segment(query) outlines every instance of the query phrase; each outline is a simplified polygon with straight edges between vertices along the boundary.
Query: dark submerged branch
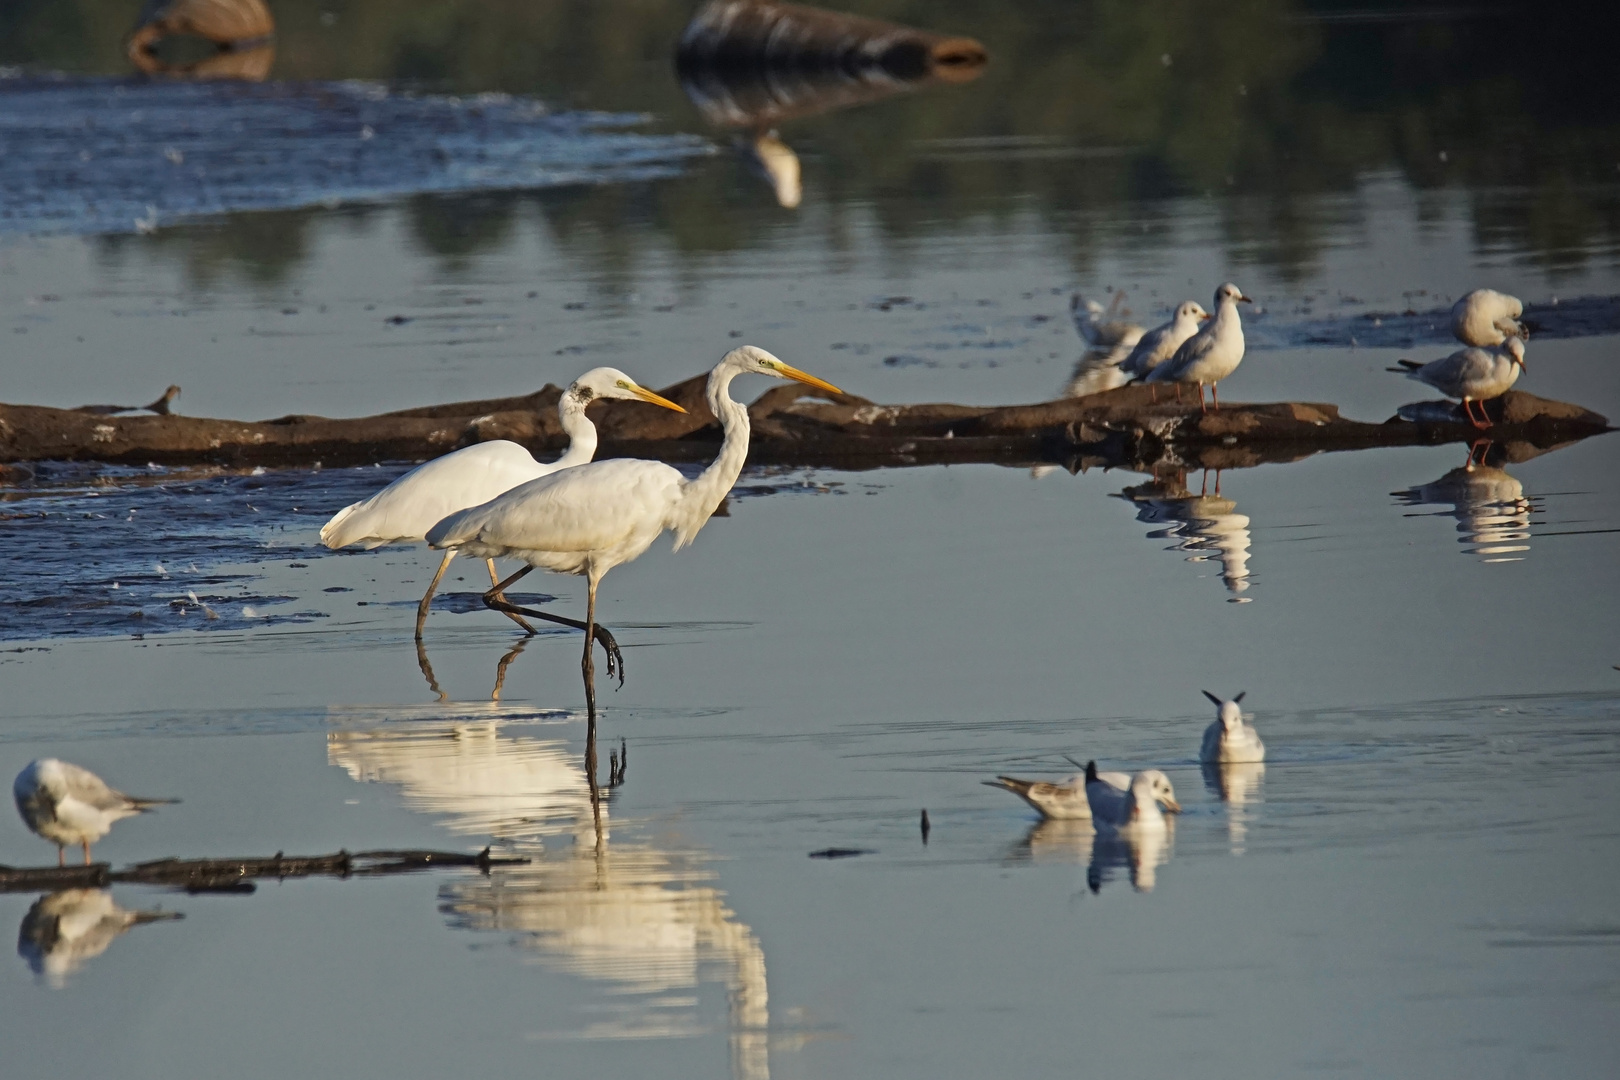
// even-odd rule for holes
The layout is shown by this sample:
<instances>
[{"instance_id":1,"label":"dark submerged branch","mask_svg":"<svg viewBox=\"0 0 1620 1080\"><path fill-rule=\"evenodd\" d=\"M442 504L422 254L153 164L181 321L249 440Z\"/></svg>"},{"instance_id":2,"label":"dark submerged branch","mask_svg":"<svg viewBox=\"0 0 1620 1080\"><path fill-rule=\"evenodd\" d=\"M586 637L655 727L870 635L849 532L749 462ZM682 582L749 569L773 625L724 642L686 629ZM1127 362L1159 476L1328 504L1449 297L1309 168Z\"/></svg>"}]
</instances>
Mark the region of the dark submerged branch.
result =
<instances>
[{"instance_id":1,"label":"dark submerged branch","mask_svg":"<svg viewBox=\"0 0 1620 1080\"><path fill-rule=\"evenodd\" d=\"M140 884L178 888L193 892L252 892L254 878L340 877L381 876L449 867L474 867L487 872L491 867L527 863L529 859L494 857L488 847L476 854L419 849L377 850L352 853L345 851L325 855L252 857L235 859L187 859L169 858L140 863L115 871L107 862L75 867L15 867L0 865L0 893L79 888L97 888L115 884Z\"/></svg>"}]
</instances>

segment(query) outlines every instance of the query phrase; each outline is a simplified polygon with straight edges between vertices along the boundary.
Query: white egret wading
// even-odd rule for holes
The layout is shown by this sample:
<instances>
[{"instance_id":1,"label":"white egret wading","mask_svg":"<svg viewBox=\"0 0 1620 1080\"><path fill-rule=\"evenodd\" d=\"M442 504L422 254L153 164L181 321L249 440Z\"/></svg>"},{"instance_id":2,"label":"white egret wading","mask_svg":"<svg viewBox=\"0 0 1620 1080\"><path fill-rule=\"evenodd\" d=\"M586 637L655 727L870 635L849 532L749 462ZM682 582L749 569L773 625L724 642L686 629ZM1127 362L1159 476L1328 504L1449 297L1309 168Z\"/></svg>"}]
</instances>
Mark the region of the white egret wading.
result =
<instances>
[{"instance_id":1,"label":"white egret wading","mask_svg":"<svg viewBox=\"0 0 1620 1080\"><path fill-rule=\"evenodd\" d=\"M82 845L85 865L90 865L90 845L104 836L118 820L148 811L159 805L177 803L177 799L135 798L113 789L89 769L53 758L44 758L29 763L14 780L14 798L20 816L31 831L58 846L59 866L65 864L64 851L69 844Z\"/></svg>"},{"instance_id":2,"label":"white egret wading","mask_svg":"<svg viewBox=\"0 0 1620 1080\"><path fill-rule=\"evenodd\" d=\"M1168 382L1177 384L1177 398L1179 402L1181 385L1196 383L1199 388L1201 413L1205 411L1203 386L1209 383L1215 409L1219 409L1217 383L1235 371L1244 357L1245 342L1237 303L1253 303L1235 284L1225 283L1217 289L1215 295L1216 312L1210 322L1180 345L1172 357L1152 370L1144 380L1149 383Z\"/></svg>"},{"instance_id":3,"label":"white egret wading","mask_svg":"<svg viewBox=\"0 0 1620 1080\"><path fill-rule=\"evenodd\" d=\"M1085 789L1094 826L1100 831L1116 831L1137 830L1162 831L1167 827L1162 811L1179 813L1181 808L1175 798L1172 784L1164 773L1155 769L1145 770L1132 776L1127 787L1122 791L1113 774L1099 774L1094 760L1086 764Z\"/></svg>"},{"instance_id":4,"label":"white egret wading","mask_svg":"<svg viewBox=\"0 0 1620 1080\"><path fill-rule=\"evenodd\" d=\"M479 558L516 558L528 564L484 595L484 603L494 610L540 618L586 631L583 665L588 681L593 671L593 641L600 641L608 657L608 672L623 681L623 659L613 635L594 621L598 582L611 568L639 557L664 530L674 530L676 551L690 543L729 492L746 460L750 431L747 408L729 397L728 386L737 375L755 373L795 380L835 394L842 391L789 365L762 349L745 345L726 354L708 376L706 400L725 433L718 456L698 477L689 480L667 463L635 459L617 459L587 464L530 481L482 504L450 515L429 530L426 541L435 548L457 548ZM583 622L507 603L500 594L535 567L588 578L587 619Z\"/></svg>"},{"instance_id":5,"label":"white egret wading","mask_svg":"<svg viewBox=\"0 0 1620 1080\"><path fill-rule=\"evenodd\" d=\"M1476 289L1465 295L1454 304L1451 313L1451 325L1455 337L1466 345L1479 346L1500 345L1509 337L1526 338L1529 333L1520 321L1523 311L1523 304L1518 298L1490 289Z\"/></svg>"},{"instance_id":6,"label":"white egret wading","mask_svg":"<svg viewBox=\"0 0 1620 1080\"><path fill-rule=\"evenodd\" d=\"M568 450L554 462L537 462L525 447L507 440L492 440L455 451L410 470L370 498L341 509L321 528L320 539L331 550L359 543L369 549L392 543L423 540L431 527L453 512L480 504L523 483L592 461L598 440L596 428L586 415L586 407L597 398L636 399L684 412L680 406L644 388L616 368L600 367L581 375L560 395L558 410L562 428L570 439ZM452 546L445 554L418 608L415 636L420 639L433 595L456 552ZM492 585L500 581L492 559L486 559ZM513 614L514 621L533 632L521 618Z\"/></svg>"},{"instance_id":7,"label":"white egret wading","mask_svg":"<svg viewBox=\"0 0 1620 1080\"><path fill-rule=\"evenodd\" d=\"M1245 722L1240 705L1247 692L1240 693L1230 700L1225 701L1207 691L1201 691L1218 709L1218 718L1207 727L1204 733L1200 753L1200 761L1204 763L1250 763L1263 762L1266 748L1255 730Z\"/></svg>"},{"instance_id":8,"label":"white egret wading","mask_svg":"<svg viewBox=\"0 0 1620 1080\"><path fill-rule=\"evenodd\" d=\"M1469 422L1481 430L1493 426L1482 402L1501 396L1512 387L1525 367L1525 349L1523 340L1509 336L1501 345L1462 349L1444 358L1424 364L1404 359L1398 361L1399 366L1386 369L1432 386L1449 397L1460 399ZM1480 402L1479 419L1473 415L1472 402Z\"/></svg>"}]
</instances>

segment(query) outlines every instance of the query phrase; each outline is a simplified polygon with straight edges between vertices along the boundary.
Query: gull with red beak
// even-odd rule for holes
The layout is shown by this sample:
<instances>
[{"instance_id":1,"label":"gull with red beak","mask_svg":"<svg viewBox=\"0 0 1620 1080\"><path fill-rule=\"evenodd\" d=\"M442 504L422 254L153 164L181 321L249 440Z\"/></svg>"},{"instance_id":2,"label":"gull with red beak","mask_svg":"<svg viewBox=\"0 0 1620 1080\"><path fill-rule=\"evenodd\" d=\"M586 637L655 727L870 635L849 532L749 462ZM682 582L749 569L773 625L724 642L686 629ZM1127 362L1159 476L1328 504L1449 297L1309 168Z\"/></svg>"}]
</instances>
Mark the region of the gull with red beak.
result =
<instances>
[{"instance_id":1,"label":"gull with red beak","mask_svg":"<svg viewBox=\"0 0 1620 1080\"><path fill-rule=\"evenodd\" d=\"M1127 789L1122 791L1097 771L1095 761L1089 761L1086 768L1085 789L1094 827L1099 831L1125 831L1129 830L1164 831L1167 826L1163 811L1177 813L1181 810L1170 781L1162 771L1155 769L1144 770L1133 775Z\"/></svg>"},{"instance_id":2,"label":"gull with red beak","mask_svg":"<svg viewBox=\"0 0 1620 1080\"><path fill-rule=\"evenodd\" d=\"M1482 430L1493 426L1482 402L1501 396L1512 387L1525 367L1525 343L1517 337L1508 337L1501 345L1464 348L1444 358L1424 364L1405 359L1397 361L1400 366L1386 369L1431 386L1447 396L1460 399L1467 419L1475 427ZM1473 402L1479 402L1479 417L1475 418L1472 408Z\"/></svg>"},{"instance_id":3,"label":"gull with red beak","mask_svg":"<svg viewBox=\"0 0 1620 1080\"><path fill-rule=\"evenodd\" d=\"M1204 384L1210 384L1214 408L1219 409L1217 383L1235 371L1244 357L1245 341L1237 303L1253 303L1235 284L1225 283L1217 289L1215 295L1216 312L1212 320L1180 346L1169 360L1162 363L1147 375L1145 382L1168 382L1177 384L1178 401L1182 384L1198 384L1201 413L1206 411L1203 395Z\"/></svg>"},{"instance_id":4,"label":"gull with red beak","mask_svg":"<svg viewBox=\"0 0 1620 1080\"><path fill-rule=\"evenodd\" d=\"M1199 760L1205 763L1251 763L1264 761L1265 747L1257 733L1245 722L1240 705L1247 692L1240 693L1230 700L1223 700L1207 691L1202 692L1218 709L1218 718L1205 729Z\"/></svg>"}]
</instances>

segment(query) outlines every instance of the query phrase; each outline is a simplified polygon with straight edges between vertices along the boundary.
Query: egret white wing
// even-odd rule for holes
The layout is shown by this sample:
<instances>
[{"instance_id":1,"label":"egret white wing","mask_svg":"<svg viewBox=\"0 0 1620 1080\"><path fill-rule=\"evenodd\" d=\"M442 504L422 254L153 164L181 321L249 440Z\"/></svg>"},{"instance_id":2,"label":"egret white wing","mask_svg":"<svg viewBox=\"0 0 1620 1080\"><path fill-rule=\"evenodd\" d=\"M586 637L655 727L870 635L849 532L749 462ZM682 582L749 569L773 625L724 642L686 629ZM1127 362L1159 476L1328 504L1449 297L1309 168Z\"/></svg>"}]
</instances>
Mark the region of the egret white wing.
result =
<instances>
[{"instance_id":1,"label":"egret white wing","mask_svg":"<svg viewBox=\"0 0 1620 1080\"><path fill-rule=\"evenodd\" d=\"M467 507L479 505L518 485L547 474L554 466L536 461L524 447L507 440L495 440L460 449L412 469L371 497L340 510L321 530L322 544L334 549L360 542L372 548L393 541L422 539L429 528L449 514Z\"/></svg>"}]
</instances>

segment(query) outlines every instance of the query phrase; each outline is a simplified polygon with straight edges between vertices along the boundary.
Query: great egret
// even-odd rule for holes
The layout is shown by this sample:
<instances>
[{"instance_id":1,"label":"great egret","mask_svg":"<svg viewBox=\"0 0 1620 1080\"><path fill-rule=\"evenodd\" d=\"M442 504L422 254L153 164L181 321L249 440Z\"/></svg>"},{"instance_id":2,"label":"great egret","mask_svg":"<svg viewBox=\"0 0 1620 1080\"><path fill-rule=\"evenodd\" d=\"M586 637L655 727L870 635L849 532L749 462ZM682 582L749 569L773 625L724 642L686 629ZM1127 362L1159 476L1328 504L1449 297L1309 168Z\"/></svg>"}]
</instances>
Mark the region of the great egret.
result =
<instances>
[{"instance_id":1,"label":"great egret","mask_svg":"<svg viewBox=\"0 0 1620 1080\"><path fill-rule=\"evenodd\" d=\"M1171 320L1147 332L1137 343L1130 353L1120 365L1120 371L1130 379L1144 380L1151 372L1173 357L1182 345L1199 331L1199 323L1211 317L1196 301L1185 301L1177 307Z\"/></svg>"},{"instance_id":2,"label":"great egret","mask_svg":"<svg viewBox=\"0 0 1620 1080\"><path fill-rule=\"evenodd\" d=\"M623 372L611 367L598 367L580 376L562 394L557 405L562 428L571 440L567 452L551 463L538 462L522 445L506 440L494 440L463 448L426 463L402 475L372 497L339 510L321 529L320 540L331 550L359 543L369 549L391 543L423 539L434 524L457 510L478 505L525 482L591 461L598 443L595 425L586 416L586 407L597 398L639 399L684 413L684 408L641 386ZM452 546L445 554L419 605L415 633L420 638L432 597L456 552ZM492 584L500 582L493 559L486 560ZM532 629L517 615L512 618L532 634Z\"/></svg>"},{"instance_id":3,"label":"great egret","mask_svg":"<svg viewBox=\"0 0 1620 1080\"><path fill-rule=\"evenodd\" d=\"M1123 292L1116 292L1108 308L1104 309L1101 304L1076 292L1071 298L1071 317L1078 332L1091 348L1108 351L1118 346L1135 346L1146 332L1144 328L1119 315L1124 296Z\"/></svg>"},{"instance_id":4,"label":"great egret","mask_svg":"<svg viewBox=\"0 0 1620 1080\"><path fill-rule=\"evenodd\" d=\"M1215 295L1216 312L1212 320L1179 347L1172 357L1155 368L1146 377L1145 382L1171 382L1177 384L1177 396L1180 401L1180 384L1196 383L1199 387L1201 412L1206 411L1203 394L1203 386L1210 383L1214 406L1218 412L1218 382L1234 372L1244 358L1245 344L1237 302L1253 303L1235 284L1225 283L1217 289Z\"/></svg>"},{"instance_id":5,"label":"great egret","mask_svg":"<svg viewBox=\"0 0 1620 1080\"><path fill-rule=\"evenodd\" d=\"M750 372L795 380L832 393L842 393L835 386L790 366L762 348L745 346L729 351L709 374L706 390L708 404L725 433L717 458L692 481L665 463L635 459L617 459L592 463L529 481L481 505L451 514L428 531L427 542L434 548L457 548L480 558L516 557L528 564L484 595L484 603L494 610L540 618L586 631L583 665L589 679L594 641L600 641L609 658L608 672L623 680L623 657L611 633L596 624L594 613L598 583L611 568L639 557L664 530L674 530L676 551L690 543L729 492L746 460L750 430L747 408L730 397L727 388L736 376ZM587 618L584 622L508 604L500 594L536 567L588 578Z\"/></svg>"},{"instance_id":6,"label":"great egret","mask_svg":"<svg viewBox=\"0 0 1620 1080\"><path fill-rule=\"evenodd\" d=\"M1522 302L1518 298L1490 289L1476 289L1463 296L1454 305L1451 312L1452 330L1457 339L1470 346L1489 346L1502 344L1509 337L1526 338L1528 333L1520 320L1523 310Z\"/></svg>"},{"instance_id":7,"label":"great egret","mask_svg":"<svg viewBox=\"0 0 1620 1080\"><path fill-rule=\"evenodd\" d=\"M1211 723L1204 732L1199 761L1206 763L1251 763L1264 761L1265 747L1257 732L1245 722L1240 706L1246 692L1239 693L1232 699L1225 701L1207 691L1201 691L1218 709L1218 719Z\"/></svg>"},{"instance_id":8,"label":"great egret","mask_svg":"<svg viewBox=\"0 0 1620 1080\"><path fill-rule=\"evenodd\" d=\"M1451 397L1461 399L1468 421L1481 431L1493 425L1482 402L1501 396L1514 384L1525 366L1525 349L1523 341L1517 337L1509 337L1500 345L1471 347L1459 350L1446 357L1424 364L1404 359L1397 361L1400 366L1387 369L1424 383ZM1471 410L1471 403L1481 401L1481 419L1476 419Z\"/></svg>"},{"instance_id":9,"label":"great egret","mask_svg":"<svg viewBox=\"0 0 1620 1080\"><path fill-rule=\"evenodd\" d=\"M1091 760L1086 767L1085 788L1094 825L1099 831L1137 829L1163 831L1166 825L1161 809L1176 813L1180 812L1171 783L1164 773L1156 769L1144 770L1133 775L1127 789L1122 791L1113 781L1098 773L1095 762Z\"/></svg>"},{"instance_id":10,"label":"great egret","mask_svg":"<svg viewBox=\"0 0 1620 1080\"><path fill-rule=\"evenodd\" d=\"M72 843L83 847L84 865L90 865L90 844L102 838L118 820L151 810L158 805L179 802L175 799L134 798L113 789L94 773L82 767L53 758L31 761L14 779L13 793L18 812L29 829L58 846L59 866L64 865L64 849Z\"/></svg>"}]
</instances>

